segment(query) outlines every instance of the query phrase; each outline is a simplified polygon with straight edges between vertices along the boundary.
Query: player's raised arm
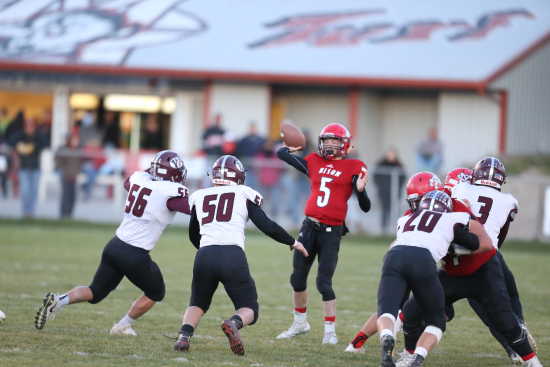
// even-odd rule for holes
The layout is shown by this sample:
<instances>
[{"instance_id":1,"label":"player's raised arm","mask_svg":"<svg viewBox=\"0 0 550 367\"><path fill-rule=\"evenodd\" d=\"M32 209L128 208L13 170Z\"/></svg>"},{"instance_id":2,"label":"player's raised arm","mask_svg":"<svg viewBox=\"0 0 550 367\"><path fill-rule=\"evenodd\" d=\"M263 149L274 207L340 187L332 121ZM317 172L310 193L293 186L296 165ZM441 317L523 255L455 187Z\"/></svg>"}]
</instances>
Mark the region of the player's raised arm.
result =
<instances>
[{"instance_id":1,"label":"player's raised arm","mask_svg":"<svg viewBox=\"0 0 550 367\"><path fill-rule=\"evenodd\" d=\"M191 210L189 202L189 197L186 187L185 189L183 186L178 189L180 196L176 196L171 198L167 200L166 205L168 209L172 211L176 211L181 213L191 215Z\"/></svg>"},{"instance_id":2,"label":"player's raised arm","mask_svg":"<svg viewBox=\"0 0 550 367\"><path fill-rule=\"evenodd\" d=\"M308 175L308 168L307 161L302 158L292 154L289 147L284 146L277 150L277 157L306 175Z\"/></svg>"},{"instance_id":3,"label":"player's raised arm","mask_svg":"<svg viewBox=\"0 0 550 367\"><path fill-rule=\"evenodd\" d=\"M300 252L307 258L308 253L300 242L296 241L287 231L278 224L270 219L260 207L248 199L247 204L247 208L249 217L258 229L276 241L287 245Z\"/></svg>"},{"instance_id":4,"label":"player's raised arm","mask_svg":"<svg viewBox=\"0 0 550 367\"><path fill-rule=\"evenodd\" d=\"M365 213L369 211L371 207L371 203L370 199L367 194L365 187L368 180L368 174L366 172L362 175L355 175L352 180L353 188L354 192L357 197L361 210L365 212Z\"/></svg>"}]
</instances>

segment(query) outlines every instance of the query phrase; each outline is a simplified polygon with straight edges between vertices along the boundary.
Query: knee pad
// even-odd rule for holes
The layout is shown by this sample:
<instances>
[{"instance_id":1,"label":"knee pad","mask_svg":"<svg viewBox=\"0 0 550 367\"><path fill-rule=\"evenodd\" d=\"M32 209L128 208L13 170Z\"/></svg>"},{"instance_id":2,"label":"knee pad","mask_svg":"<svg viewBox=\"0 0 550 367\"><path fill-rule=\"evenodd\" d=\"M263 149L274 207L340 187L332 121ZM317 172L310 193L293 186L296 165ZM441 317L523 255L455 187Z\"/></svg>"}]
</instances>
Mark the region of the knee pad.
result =
<instances>
[{"instance_id":1,"label":"knee pad","mask_svg":"<svg viewBox=\"0 0 550 367\"><path fill-rule=\"evenodd\" d=\"M316 280L316 285L318 290L322 296L322 300L325 301L330 301L336 299L335 294L332 288L332 284L331 280L326 278L322 276L318 276Z\"/></svg>"},{"instance_id":2,"label":"knee pad","mask_svg":"<svg viewBox=\"0 0 550 367\"><path fill-rule=\"evenodd\" d=\"M290 278L290 282L292 287L295 292L302 292L306 290L307 286L307 279L305 275L305 274L293 272Z\"/></svg>"},{"instance_id":3,"label":"knee pad","mask_svg":"<svg viewBox=\"0 0 550 367\"><path fill-rule=\"evenodd\" d=\"M259 317L259 305L257 302L251 307L254 313L254 316L253 321L249 324L251 325L255 324L257 321Z\"/></svg>"},{"instance_id":4,"label":"knee pad","mask_svg":"<svg viewBox=\"0 0 550 367\"><path fill-rule=\"evenodd\" d=\"M89 301L90 304L96 304L102 301L110 292L110 291L95 289L95 287L91 286L90 286L93 296L92 300Z\"/></svg>"}]
</instances>

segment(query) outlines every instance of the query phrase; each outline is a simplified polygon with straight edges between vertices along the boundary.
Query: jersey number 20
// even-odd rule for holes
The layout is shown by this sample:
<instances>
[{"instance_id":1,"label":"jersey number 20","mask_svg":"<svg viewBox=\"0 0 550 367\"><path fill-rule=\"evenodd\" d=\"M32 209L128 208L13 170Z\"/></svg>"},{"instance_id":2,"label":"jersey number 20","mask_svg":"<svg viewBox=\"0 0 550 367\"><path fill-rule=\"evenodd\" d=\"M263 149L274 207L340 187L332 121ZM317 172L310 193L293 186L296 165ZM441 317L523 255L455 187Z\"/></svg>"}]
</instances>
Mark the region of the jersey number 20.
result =
<instances>
[{"instance_id":1,"label":"jersey number 20","mask_svg":"<svg viewBox=\"0 0 550 367\"><path fill-rule=\"evenodd\" d=\"M125 208L125 212L128 213L132 212L133 216L140 217L144 214L145 207L147 206L147 202L146 198L151 194L152 190L148 188L141 188L138 184L133 184L128 194L127 200L127 204ZM134 194L139 191L137 196Z\"/></svg>"}]
</instances>

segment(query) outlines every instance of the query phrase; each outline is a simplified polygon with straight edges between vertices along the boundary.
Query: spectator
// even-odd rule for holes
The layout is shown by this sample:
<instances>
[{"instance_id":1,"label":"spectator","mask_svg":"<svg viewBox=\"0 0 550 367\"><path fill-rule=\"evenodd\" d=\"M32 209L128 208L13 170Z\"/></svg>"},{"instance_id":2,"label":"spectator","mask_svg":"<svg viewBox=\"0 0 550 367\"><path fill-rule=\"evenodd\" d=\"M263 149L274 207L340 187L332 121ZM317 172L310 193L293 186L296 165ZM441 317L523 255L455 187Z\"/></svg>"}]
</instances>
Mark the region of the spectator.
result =
<instances>
[{"instance_id":1,"label":"spectator","mask_svg":"<svg viewBox=\"0 0 550 367\"><path fill-rule=\"evenodd\" d=\"M85 111L81 119L76 123L79 129L79 134L80 142L83 146L87 146L90 141L99 139L100 135L98 129L96 125L94 114L90 111Z\"/></svg>"},{"instance_id":2,"label":"spectator","mask_svg":"<svg viewBox=\"0 0 550 367\"><path fill-rule=\"evenodd\" d=\"M102 144L105 146L110 146L114 148L120 148L120 140L121 132L119 124L119 115L112 111L107 111L105 115L105 122L103 135L102 140Z\"/></svg>"},{"instance_id":3,"label":"spectator","mask_svg":"<svg viewBox=\"0 0 550 367\"><path fill-rule=\"evenodd\" d=\"M392 206L398 205L399 200L399 196L405 180L405 175L402 164L398 158L396 150L392 148L387 151L382 159L378 162L374 172L374 182L377 188L378 198L382 208L381 217L381 228L383 233L388 233L390 220L392 211Z\"/></svg>"},{"instance_id":4,"label":"spectator","mask_svg":"<svg viewBox=\"0 0 550 367\"><path fill-rule=\"evenodd\" d=\"M443 150L442 145L438 138L436 128L431 128L429 131L429 135L427 139L423 141L418 145L416 157L417 163L417 171L429 171L437 174L441 167L443 160Z\"/></svg>"},{"instance_id":5,"label":"spectator","mask_svg":"<svg viewBox=\"0 0 550 367\"><path fill-rule=\"evenodd\" d=\"M237 142L235 154L243 163L245 167L249 167L246 177L246 184L256 190L258 190L258 168L253 161L257 155L261 152L266 141L266 139L258 134L257 123L252 121L249 125L249 130L247 135L246 135Z\"/></svg>"},{"instance_id":6,"label":"spectator","mask_svg":"<svg viewBox=\"0 0 550 367\"><path fill-rule=\"evenodd\" d=\"M275 217L277 216L281 200L281 194L278 190L282 172L283 173L285 168L281 161L277 157L275 153L275 143L269 139L264 145L262 150L255 159L259 168L260 166L258 177L260 186L265 198L265 202L270 204L269 205L270 216Z\"/></svg>"},{"instance_id":7,"label":"spectator","mask_svg":"<svg viewBox=\"0 0 550 367\"><path fill-rule=\"evenodd\" d=\"M225 131L221 125L222 119L220 114L217 114L214 118L210 125L203 133L202 137L203 147L203 151L212 159L212 163L218 157L224 154L223 148L225 135Z\"/></svg>"},{"instance_id":8,"label":"spectator","mask_svg":"<svg viewBox=\"0 0 550 367\"><path fill-rule=\"evenodd\" d=\"M5 139L1 133L0 135L0 187L2 191L2 194L5 199L8 197L8 184L7 186L9 173L11 166L11 150Z\"/></svg>"},{"instance_id":9,"label":"spectator","mask_svg":"<svg viewBox=\"0 0 550 367\"><path fill-rule=\"evenodd\" d=\"M0 136L4 136L4 134L7 128L11 121L11 119L9 117L7 108L3 107L1 108L0 109Z\"/></svg>"},{"instance_id":10,"label":"spectator","mask_svg":"<svg viewBox=\"0 0 550 367\"><path fill-rule=\"evenodd\" d=\"M147 117L142 135L141 144L141 149L156 150L163 150L163 142L162 135L159 123L156 115L151 114Z\"/></svg>"},{"instance_id":11,"label":"spectator","mask_svg":"<svg viewBox=\"0 0 550 367\"><path fill-rule=\"evenodd\" d=\"M82 186L85 202L91 198L97 176L100 168L106 161L103 150L98 139L93 137L83 148L85 160L82 166L82 172L86 175L86 179Z\"/></svg>"},{"instance_id":12,"label":"spectator","mask_svg":"<svg viewBox=\"0 0 550 367\"><path fill-rule=\"evenodd\" d=\"M37 132L35 121L29 118L25 118L23 126L23 130L18 133L14 133L12 137L11 143L20 162L19 176L19 180L21 187L21 196L22 200L23 216L27 218L31 218L35 215L36 202L40 172L40 154L45 145L44 138Z\"/></svg>"},{"instance_id":13,"label":"spectator","mask_svg":"<svg viewBox=\"0 0 550 367\"><path fill-rule=\"evenodd\" d=\"M66 144L58 149L55 155L55 164L56 168L60 173L61 184L62 190L60 206L60 218L71 218L73 214L75 201L76 201L76 182L78 174L80 173L83 156L80 147L80 143L79 136L75 134L71 134L67 138Z\"/></svg>"}]
</instances>

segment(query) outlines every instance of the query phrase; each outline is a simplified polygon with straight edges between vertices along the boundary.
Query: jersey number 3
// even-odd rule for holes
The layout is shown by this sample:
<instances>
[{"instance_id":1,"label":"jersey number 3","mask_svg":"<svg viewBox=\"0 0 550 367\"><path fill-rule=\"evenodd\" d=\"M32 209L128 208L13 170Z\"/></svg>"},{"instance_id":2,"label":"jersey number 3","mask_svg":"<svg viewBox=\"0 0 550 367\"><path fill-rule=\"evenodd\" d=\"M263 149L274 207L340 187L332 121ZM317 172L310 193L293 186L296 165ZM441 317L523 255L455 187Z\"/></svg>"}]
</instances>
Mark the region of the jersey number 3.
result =
<instances>
[{"instance_id":1,"label":"jersey number 3","mask_svg":"<svg viewBox=\"0 0 550 367\"><path fill-rule=\"evenodd\" d=\"M202 225L207 224L213 222L214 218L219 222L227 222L231 220L232 216L235 196L235 192L227 192L220 195L216 194L212 195L208 195L204 197L202 211L208 215L202 218L201 223Z\"/></svg>"},{"instance_id":2,"label":"jersey number 3","mask_svg":"<svg viewBox=\"0 0 550 367\"><path fill-rule=\"evenodd\" d=\"M127 200L127 204L125 208L125 213L131 213L137 217L141 217L144 213L145 207L147 206L147 202L146 198L152 193L152 190L148 188L142 188L138 184L133 184L128 194ZM134 194L139 191L137 196Z\"/></svg>"},{"instance_id":3,"label":"jersey number 3","mask_svg":"<svg viewBox=\"0 0 550 367\"><path fill-rule=\"evenodd\" d=\"M325 177L321 177L321 180L319 190L321 193L317 198L317 202L316 202L318 207L325 207L328 203L330 196L331 192L329 188L326 185L334 180L331 178Z\"/></svg>"}]
</instances>

